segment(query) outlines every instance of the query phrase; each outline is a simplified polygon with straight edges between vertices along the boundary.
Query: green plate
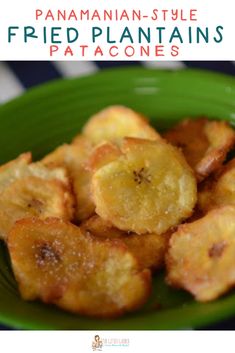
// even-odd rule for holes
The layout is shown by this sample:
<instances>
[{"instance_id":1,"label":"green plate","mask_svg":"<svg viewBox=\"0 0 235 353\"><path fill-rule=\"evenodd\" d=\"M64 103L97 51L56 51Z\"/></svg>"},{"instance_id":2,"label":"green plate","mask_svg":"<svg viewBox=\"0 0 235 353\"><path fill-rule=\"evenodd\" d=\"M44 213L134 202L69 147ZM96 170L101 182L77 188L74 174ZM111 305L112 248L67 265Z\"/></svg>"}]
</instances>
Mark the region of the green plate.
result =
<instances>
[{"instance_id":1,"label":"green plate","mask_svg":"<svg viewBox=\"0 0 235 353\"><path fill-rule=\"evenodd\" d=\"M192 116L205 115L227 120L234 124L235 118L235 79L226 76L198 71L189 70L174 72L147 70L140 68L104 71L92 76L71 80L61 80L31 90L21 97L5 105L0 107L0 162L5 162L15 157L23 151L31 150L36 160L41 157L61 143L70 140L82 127L90 115L111 104L122 104L133 108L149 116L153 124L159 129L167 128L180 119L186 116ZM52 306L47 306L38 302L23 302L18 293L16 284L9 265L9 260L5 247L1 242L0 249L0 321L4 324L12 325L17 328L38 329L78 329L95 330L110 329L114 330L153 329L172 329L193 328L220 320L235 314L235 293L233 292L212 303L204 304L196 303L189 294L169 288L164 283L164 274L160 274L154 278L154 286L152 296L147 305L140 311L115 320L99 320L73 315L62 311Z\"/></svg>"}]
</instances>

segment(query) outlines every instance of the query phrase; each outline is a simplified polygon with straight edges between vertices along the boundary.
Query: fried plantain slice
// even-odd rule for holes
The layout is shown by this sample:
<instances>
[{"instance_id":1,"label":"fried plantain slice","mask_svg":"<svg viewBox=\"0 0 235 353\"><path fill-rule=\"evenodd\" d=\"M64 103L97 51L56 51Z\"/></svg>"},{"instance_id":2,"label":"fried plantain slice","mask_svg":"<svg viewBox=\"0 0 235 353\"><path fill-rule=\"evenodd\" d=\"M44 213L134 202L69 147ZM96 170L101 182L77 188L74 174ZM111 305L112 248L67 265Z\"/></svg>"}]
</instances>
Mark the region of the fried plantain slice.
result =
<instances>
[{"instance_id":1,"label":"fried plantain slice","mask_svg":"<svg viewBox=\"0 0 235 353\"><path fill-rule=\"evenodd\" d=\"M32 176L38 177L44 180L52 180L54 179L59 180L64 183L68 188L70 184L67 173L64 168L56 168L53 170L46 168L41 162L31 163L32 159L31 153L26 153L21 155L16 159L5 164L0 167L0 193L14 181L19 180L25 177Z\"/></svg>"},{"instance_id":2,"label":"fried plantain slice","mask_svg":"<svg viewBox=\"0 0 235 353\"><path fill-rule=\"evenodd\" d=\"M87 167L93 172L105 165L113 161L122 155L122 153L118 147L114 144L110 142L104 142L106 143L102 143L95 148L93 150L88 160Z\"/></svg>"},{"instance_id":3,"label":"fried plantain slice","mask_svg":"<svg viewBox=\"0 0 235 353\"><path fill-rule=\"evenodd\" d=\"M71 224L58 219L48 219L43 221L35 218L18 221L9 233L8 246L14 272L22 297L27 300L41 299L44 303L53 303L61 308L72 312L95 317L114 317L141 307L147 299L150 293L151 283L151 276L149 270L140 270L135 259L122 242L118 241L103 241L83 234L79 228Z\"/></svg>"},{"instance_id":4,"label":"fried plantain slice","mask_svg":"<svg viewBox=\"0 0 235 353\"><path fill-rule=\"evenodd\" d=\"M212 175L200 184L198 188L198 198L197 207L198 211L204 215L210 210L217 207L214 198L215 197L216 199L216 195L212 195L215 188L216 180L213 175Z\"/></svg>"},{"instance_id":5,"label":"fried plantain slice","mask_svg":"<svg viewBox=\"0 0 235 353\"><path fill-rule=\"evenodd\" d=\"M81 223L80 227L83 233L88 233L98 238L109 239L116 239L124 237L127 233L117 228L113 227L112 223L109 222L104 220L100 217L97 215L93 215L92 217L85 221Z\"/></svg>"},{"instance_id":6,"label":"fried plantain slice","mask_svg":"<svg viewBox=\"0 0 235 353\"><path fill-rule=\"evenodd\" d=\"M6 187L15 180L21 177L25 173L25 169L27 169L32 160L32 156L30 152L22 154L19 157L1 166L0 167L0 194L4 189Z\"/></svg>"},{"instance_id":7,"label":"fried plantain slice","mask_svg":"<svg viewBox=\"0 0 235 353\"><path fill-rule=\"evenodd\" d=\"M50 168L54 168L59 166L65 167L68 171L73 185L73 189L76 199L76 206L75 217L77 221L81 221L86 219L90 217L94 212L95 207L91 197L90 187L91 181L91 171L87 168L86 163L91 153L92 149L92 145L88 142L86 138L80 137L76 144L70 145L66 144L59 147L54 151L45 157L41 162Z\"/></svg>"},{"instance_id":8,"label":"fried plantain slice","mask_svg":"<svg viewBox=\"0 0 235 353\"><path fill-rule=\"evenodd\" d=\"M94 148L94 146L89 139L82 134L81 133L77 135L73 138L73 139L71 144L74 145L78 145L82 147L80 148L84 148L86 150L90 150L92 145Z\"/></svg>"},{"instance_id":9,"label":"fried plantain slice","mask_svg":"<svg viewBox=\"0 0 235 353\"><path fill-rule=\"evenodd\" d=\"M185 156L187 161L195 171L198 179L200 181L204 179L209 175L220 167L225 159L227 154L232 148L235 142L235 133L228 123L223 121L211 121L205 118L198 119L187 119L181 122L172 129L166 132L164 136L166 140L176 146L181 148Z\"/></svg>"},{"instance_id":10,"label":"fried plantain slice","mask_svg":"<svg viewBox=\"0 0 235 353\"><path fill-rule=\"evenodd\" d=\"M214 178L206 181L199 190L199 195L198 200L199 208L205 213L214 208L219 207L217 206L234 205L235 207L235 182L234 184L235 176L235 157L220 169L220 170Z\"/></svg>"},{"instance_id":11,"label":"fried plantain slice","mask_svg":"<svg viewBox=\"0 0 235 353\"><path fill-rule=\"evenodd\" d=\"M196 180L191 170L180 151L163 141L152 141L134 138L125 138L122 147L122 155L115 160L103 166L94 172L92 179L92 187L93 199L96 206L96 213L106 221L110 222L117 228L127 231L131 231L138 234L153 233L160 234L164 233L170 228L178 224L184 219L190 216L196 201L197 196L196 191Z\"/></svg>"},{"instance_id":12,"label":"fried plantain slice","mask_svg":"<svg viewBox=\"0 0 235 353\"><path fill-rule=\"evenodd\" d=\"M226 205L230 204L235 205L235 186L234 182L235 178L235 158L234 158L225 165L221 170L219 175L214 183L213 191L211 192L215 195L213 195L213 199L216 205Z\"/></svg>"},{"instance_id":13,"label":"fried plantain slice","mask_svg":"<svg viewBox=\"0 0 235 353\"><path fill-rule=\"evenodd\" d=\"M96 237L106 239L121 239L126 245L131 253L135 256L138 261L141 268L148 268L154 270L158 269L164 266L164 262L165 254L169 239L169 235L164 234L162 235L154 234L150 234L140 235L133 233L127 233L116 228L112 226L112 224L103 220L97 214L81 224L81 228L85 234L90 234Z\"/></svg>"},{"instance_id":14,"label":"fried plantain slice","mask_svg":"<svg viewBox=\"0 0 235 353\"><path fill-rule=\"evenodd\" d=\"M71 192L64 184L57 180L45 180L32 176L31 177L27 177L17 180L11 184L1 193L0 202L0 238L6 240L9 231L16 221L24 218L36 216L41 218L54 217L58 217L67 220L72 220L74 213L74 200Z\"/></svg>"},{"instance_id":15,"label":"fried plantain slice","mask_svg":"<svg viewBox=\"0 0 235 353\"><path fill-rule=\"evenodd\" d=\"M79 163L84 163L87 159L92 151L93 147L89 140L83 136L80 135L79 138L76 143L72 144L64 144L60 146L50 153L43 158L41 162L48 167L52 169L58 167L65 167L65 166L70 169L78 158L81 162Z\"/></svg>"},{"instance_id":16,"label":"fried plantain slice","mask_svg":"<svg viewBox=\"0 0 235 353\"><path fill-rule=\"evenodd\" d=\"M235 267L234 259L235 255L235 206L225 206L211 211L204 217L192 223L179 226L178 230L172 235L168 252L166 257L167 271L168 269L167 280L170 285L183 288L190 292L199 301L209 301L217 298L235 285L235 279L234 275Z\"/></svg>"},{"instance_id":17,"label":"fried plantain slice","mask_svg":"<svg viewBox=\"0 0 235 353\"><path fill-rule=\"evenodd\" d=\"M119 145L124 137L137 137L146 139L155 140L161 139L160 135L149 124L146 118L132 110L126 107L122 106L110 106L90 118L90 119L84 127L83 132L84 136L85 136L92 141L92 143L96 145L105 141L113 142Z\"/></svg>"},{"instance_id":18,"label":"fried plantain slice","mask_svg":"<svg viewBox=\"0 0 235 353\"><path fill-rule=\"evenodd\" d=\"M67 188L70 188L70 181L66 169L62 167L60 167L53 169L48 168L41 163L41 162L37 162L29 165L22 174L21 178L30 176L37 177L43 180L57 180L64 184Z\"/></svg>"}]
</instances>

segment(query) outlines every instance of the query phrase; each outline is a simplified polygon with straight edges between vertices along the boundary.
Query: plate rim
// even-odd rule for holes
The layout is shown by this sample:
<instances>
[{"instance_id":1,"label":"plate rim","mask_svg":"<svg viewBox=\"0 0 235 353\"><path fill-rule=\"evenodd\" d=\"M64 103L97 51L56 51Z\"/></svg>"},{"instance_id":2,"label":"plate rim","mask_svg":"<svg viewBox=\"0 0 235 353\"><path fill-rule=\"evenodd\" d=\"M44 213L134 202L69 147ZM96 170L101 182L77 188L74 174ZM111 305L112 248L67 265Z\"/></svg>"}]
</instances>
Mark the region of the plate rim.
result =
<instances>
[{"instance_id":1,"label":"plate rim","mask_svg":"<svg viewBox=\"0 0 235 353\"><path fill-rule=\"evenodd\" d=\"M132 66L123 66L115 68L107 68L99 70L99 71L81 76L73 77L64 77L53 79L35 86L28 88L19 95L8 101L0 105L0 113L3 108L7 107L12 104L31 95L37 94L46 89L51 89L56 88L57 84L62 84L66 82L83 81L89 80L93 78L105 77L119 72L124 73L128 72L137 73L145 72L152 73L150 72L169 75L179 76L190 75L199 75L203 77L203 78L224 80L224 82L228 82L235 87L235 77L225 73L203 69L192 68L172 69L164 69L146 68L142 66L134 65Z\"/></svg>"}]
</instances>

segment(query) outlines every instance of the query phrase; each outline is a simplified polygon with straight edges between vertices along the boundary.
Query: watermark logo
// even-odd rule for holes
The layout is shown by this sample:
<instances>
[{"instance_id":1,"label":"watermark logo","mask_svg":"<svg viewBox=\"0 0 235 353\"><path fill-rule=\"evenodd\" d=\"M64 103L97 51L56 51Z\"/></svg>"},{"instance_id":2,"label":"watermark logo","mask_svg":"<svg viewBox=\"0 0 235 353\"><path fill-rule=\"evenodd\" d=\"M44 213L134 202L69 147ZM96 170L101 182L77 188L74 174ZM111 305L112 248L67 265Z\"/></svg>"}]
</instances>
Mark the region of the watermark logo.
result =
<instances>
[{"instance_id":1,"label":"watermark logo","mask_svg":"<svg viewBox=\"0 0 235 353\"><path fill-rule=\"evenodd\" d=\"M105 349L105 347L129 347L130 341L129 343L129 338L102 338L98 335L95 335L93 340L92 343L92 350L95 351L104 351Z\"/></svg>"},{"instance_id":2,"label":"watermark logo","mask_svg":"<svg viewBox=\"0 0 235 353\"><path fill-rule=\"evenodd\" d=\"M92 343L92 347L93 351L102 351L103 344L102 340L99 335L95 335L94 339Z\"/></svg>"}]
</instances>

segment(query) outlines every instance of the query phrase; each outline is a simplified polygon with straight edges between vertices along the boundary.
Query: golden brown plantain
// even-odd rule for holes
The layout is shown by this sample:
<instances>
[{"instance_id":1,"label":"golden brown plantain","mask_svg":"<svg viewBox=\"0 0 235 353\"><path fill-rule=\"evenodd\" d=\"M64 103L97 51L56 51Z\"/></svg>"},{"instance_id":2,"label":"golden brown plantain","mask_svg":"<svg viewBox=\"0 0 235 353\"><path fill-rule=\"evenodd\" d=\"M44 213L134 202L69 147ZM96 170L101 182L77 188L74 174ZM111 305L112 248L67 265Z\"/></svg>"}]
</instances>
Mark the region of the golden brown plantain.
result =
<instances>
[{"instance_id":1,"label":"golden brown plantain","mask_svg":"<svg viewBox=\"0 0 235 353\"><path fill-rule=\"evenodd\" d=\"M212 209L220 206L231 205L235 205L235 159L233 159L230 161L220 169L214 177L209 179L204 182L199 190L198 197L198 204L201 211L205 213Z\"/></svg>"},{"instance_id":2,"label":"golden brown plantain","mask_svg":"<svg viewBox=\"0 0 235 353\"><path fill-rule=\"evenodd\" d=\"M67 220L73 219L74 213L74 200L70 190L60 181L56 180L45 180L32 176L31 177L27 177L17 180L12 183L1 193L0 202L0 238L6 240L9 232L11 228L17 220L24 218L36 216L41 218L54 217L58 217Z\"/></svg>"},{"instance_id":3,"label":"golden brown plantain","mask_svg":"<svg viewBox=\"0 0 235 353\"><path fill-rule=\"evenodd\" d=\"M162 235L154 234L150 234L140 235L133 233L127 233L116 228L112 226L112 224L103 220L99 216L95 215L83 223L82 222L81 228L85 234L90 234L96 237L106 239L119 239L123 241L126 245L131 253L135 256L138 261L141 268L149 268L155 270L163 267L165 254L169 239L169 235L164 234Z\"/></svg>"},{"instance_id":4,"label":"golden brown plantain","mask_svg":"<svg viewBox=\"0 0 235 353\"><path fill-rule=\"evenodd\" d=\"M122 147L122 155L118 157L114 160L98 169L94 172L92 180L92 187L93 199L96 206L96 213L106 221L110 222L116 227L125 231L131 231L138 234L153 233L160 234L164 233L173 226L175 226L191 215L197 198L196 191L196 180L191 170L180 151L163 141L151 141L133 138L125 138Z\"/></svg>"},{"instance_id":5,"label":"golden brown plantain","mask_svg":"<svg viewBox=\"0 0 235 353\"><path fill-rule=\"evenodd\" d=\"M75 217L77 221L81 221L90 217L94 212L94 204L91 198L90 186L91 180L91 173L88 168L86 164L89 157L92 151L92 147L85 137L80 137L76 144L70 145L63 145L59 147L54 151L45 157L42 161L44 164L50 168L54 168L59 166L67 169L71 179L73 185L73 189L76 199L76 208Z\"/></svg>"},{"instance_id":6,"label":"golden brown plantain","mask_svg":"<svg viewBox=\"0 0 235 353\"><path fill-rule=\"evenodd\" d=\"M4 189L6 187L15 180L20 178L21 177L25 174L25 171L28 167L32 160L32 156L30 152L22 154L19 157L5 164L0 166L0 194Z\"/></svg>"},{"instance_id":7,"label":"golden brown plantain","mask_svg":"<svg viewBox=\"0 0 235 353\"><path fill-rule=\"evenodd\" d=\"M156 131L155 129L150 126L146 118L132 110L126 107L122 106L110 106L91 117L84 127L83 129L83 133L92 143L96 145L100 143L108 141L115 143L119 145L124 137L137 137L146 139L155 140L161 139L160 135Z\"/></svg>"},{"instance_id":8,"label":"golden brown plantain","mask_svg":"<svg viewBox=\"0 0 235 353\"><path fill-rule=\"evenodd\" d=\"M192 223L179 226L178 230L173 234L170 240L169 249L166 257L167 271L167 282L171 285L185 289L191 293L199 301L209 301L217 298L226 292L235 285L235 264L234 260L235 256L235 207L231 206L226 206L210 211L206 216Z\"/></svg>"},{"instance_id":9,"label":"golden brown plantain","mask_svg":"<svg viewBox=\"0 0 235 353\"><path fill-rule=\"evenodd\" d=\"M72 312L95 317L114 317L141 307L147 299L150 293L151 283L151 278L149 270L140 270L135 259L122 242L118 241L103 241L83 234L79 228L71 224L58 219L41 220L35 218L18 221L9 233L8 246L14 272L22 297L27 300L41 299L43 302L55 304L61 308Z\"/></svg>"},{"instance_id":10,"label":"golden brown plantain","mask_svg":"<svg viewBox=\"0 0 235 353\"><path fill-rule=\"evenodd\" d=\"M235 142L235 132L226 121L211 121L205 118L201 118L199 119L187 119L181 122L172 129L166 132L164 136L169 142L176 146L181 148L190 166L195 170L198 180L201 181L213 172L215 172L222 164L225 159L227 154L232 148Z\"/></svg>"}]
</instances>

